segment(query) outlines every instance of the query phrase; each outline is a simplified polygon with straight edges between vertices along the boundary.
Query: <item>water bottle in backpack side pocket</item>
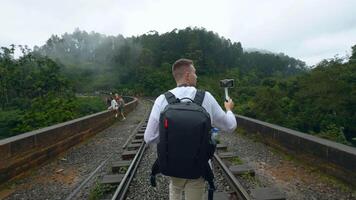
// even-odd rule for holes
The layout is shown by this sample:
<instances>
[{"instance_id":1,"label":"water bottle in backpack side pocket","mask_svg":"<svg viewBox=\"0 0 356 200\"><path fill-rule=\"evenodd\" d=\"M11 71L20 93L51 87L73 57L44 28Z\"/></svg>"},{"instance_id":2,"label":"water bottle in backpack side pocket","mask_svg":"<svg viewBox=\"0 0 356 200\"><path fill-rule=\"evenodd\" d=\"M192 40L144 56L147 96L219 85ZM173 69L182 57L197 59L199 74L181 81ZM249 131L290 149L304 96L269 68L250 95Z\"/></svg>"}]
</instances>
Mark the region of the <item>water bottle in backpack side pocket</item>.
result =
<instances>
[{"instance_id":1,"label":"water bottle in backpack side pocket","mask_svg":"<svg viewBox=\"0 0 356 200\"><path fill-rule=\"evenodd\" d=\"M217 145L218 141L218 135L219 129L214 127L214 128L211 129L211 140L214 145Z\"/></svg>"},{"instance_id":2,"label":"water bottle in backpack side pocket","mask_svg":"<svg viewBox=\"0 0 356 200\"><path fill-rule=\"evenodd\" d=\"M219 130L218 128L212 128L210 132L211 134L210 144L208 154L210 158L209 163L210 168L213 168L213 165L212 160L211 160L216 150L216 148L218 141L218 137L217 139Z\"/></svg>"}]
</instances>

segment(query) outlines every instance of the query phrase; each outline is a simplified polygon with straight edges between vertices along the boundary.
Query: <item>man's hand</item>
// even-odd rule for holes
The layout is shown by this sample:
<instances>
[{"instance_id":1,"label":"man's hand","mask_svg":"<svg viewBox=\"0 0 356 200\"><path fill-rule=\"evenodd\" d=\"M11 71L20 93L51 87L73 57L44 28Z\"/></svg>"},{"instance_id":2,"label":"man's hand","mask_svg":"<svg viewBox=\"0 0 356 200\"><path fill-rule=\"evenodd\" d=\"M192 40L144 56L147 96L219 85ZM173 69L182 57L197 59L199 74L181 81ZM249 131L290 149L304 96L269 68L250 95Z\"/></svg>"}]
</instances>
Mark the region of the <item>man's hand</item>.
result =
<instances>
[{"instance_id":1,"label":"man's hand","mask_svg":"<svg viewBox=\"0 0 356 200\"><path fill-rule=\"evenodd\" d=\"M226 102L225 100L224 104L226 111L231 111L233 109L234 105L234 104L231 98Z\"/></svg>"}]
</instances>

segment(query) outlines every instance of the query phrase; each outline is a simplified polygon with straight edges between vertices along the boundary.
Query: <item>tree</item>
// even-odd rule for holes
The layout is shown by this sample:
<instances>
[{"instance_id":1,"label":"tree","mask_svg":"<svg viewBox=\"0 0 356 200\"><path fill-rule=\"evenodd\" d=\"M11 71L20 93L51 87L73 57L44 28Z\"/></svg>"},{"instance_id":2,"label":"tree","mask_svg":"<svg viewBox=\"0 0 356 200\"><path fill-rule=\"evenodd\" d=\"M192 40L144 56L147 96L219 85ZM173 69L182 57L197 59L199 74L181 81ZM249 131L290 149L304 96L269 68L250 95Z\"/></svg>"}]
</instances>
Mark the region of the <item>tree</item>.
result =
<instances>
[{"instance_id":1,"label":"tree","mask_svg":"<svg viewBox=\"0 0 356 200\"><path fill-rule=\"evenodd\" d=\"M351 47L352 51L351 58L350 56L350 61L348 62L352 63L356 63L356 45L355 45Z\"/></svg>"}]
</instances>

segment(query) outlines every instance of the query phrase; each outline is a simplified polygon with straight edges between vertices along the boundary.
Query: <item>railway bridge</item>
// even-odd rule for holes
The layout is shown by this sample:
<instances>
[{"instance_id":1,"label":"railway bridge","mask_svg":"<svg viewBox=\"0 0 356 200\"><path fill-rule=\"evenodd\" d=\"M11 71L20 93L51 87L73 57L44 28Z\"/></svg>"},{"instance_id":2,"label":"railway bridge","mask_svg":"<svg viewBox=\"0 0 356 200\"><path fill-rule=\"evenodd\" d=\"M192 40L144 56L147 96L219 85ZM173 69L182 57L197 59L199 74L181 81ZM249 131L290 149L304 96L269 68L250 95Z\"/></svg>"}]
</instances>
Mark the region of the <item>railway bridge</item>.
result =
<instances>
[{"instance_id":1,"label":"railway bridge","mask_svg":"<svg viewBox=\"0 0 356 200\"><path fill-rule=\"evenodd\" d=\"M154 146L149 146L143 142L143 135L153 101L145 98L126 97L125 111L127 115L127 119L123 121L115 118L111 111L105 111L5 139L0 141L0 199L168 199L168 177L157 176L157 187L150 187L149 178L150 169L156 157L156 150ZM356 199L356 148L347 146L279 126L243 116L236 115L238 126L237 131L231 134L220 133L218 146L212 163L217 189L214 195L214 199Z\"/></svg>"}]
</instances>

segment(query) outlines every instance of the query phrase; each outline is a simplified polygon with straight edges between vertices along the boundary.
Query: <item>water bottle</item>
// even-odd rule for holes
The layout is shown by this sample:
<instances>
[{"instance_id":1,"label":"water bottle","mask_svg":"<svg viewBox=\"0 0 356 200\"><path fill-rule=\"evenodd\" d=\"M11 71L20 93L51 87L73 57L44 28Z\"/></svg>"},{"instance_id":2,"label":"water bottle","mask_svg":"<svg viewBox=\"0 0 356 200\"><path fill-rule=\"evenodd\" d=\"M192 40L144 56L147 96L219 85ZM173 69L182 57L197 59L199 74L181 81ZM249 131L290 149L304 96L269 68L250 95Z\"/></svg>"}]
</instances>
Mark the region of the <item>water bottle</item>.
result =
<instances>
[{"instance_id":1,"label":"water bottle","mask_svg":"<svg viewBox=\"0 0 356 200\"><path fill-rule=\"evenodd\" d=\"M217 141L217 137L218 135L219 129L214 127L214 128L211 129L211 139L214 145L216 145Z\"/></svg>"}]
</instances>

